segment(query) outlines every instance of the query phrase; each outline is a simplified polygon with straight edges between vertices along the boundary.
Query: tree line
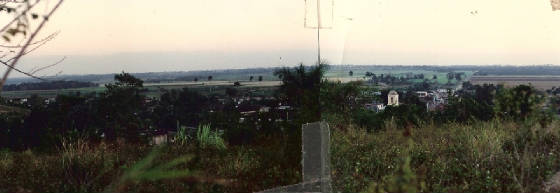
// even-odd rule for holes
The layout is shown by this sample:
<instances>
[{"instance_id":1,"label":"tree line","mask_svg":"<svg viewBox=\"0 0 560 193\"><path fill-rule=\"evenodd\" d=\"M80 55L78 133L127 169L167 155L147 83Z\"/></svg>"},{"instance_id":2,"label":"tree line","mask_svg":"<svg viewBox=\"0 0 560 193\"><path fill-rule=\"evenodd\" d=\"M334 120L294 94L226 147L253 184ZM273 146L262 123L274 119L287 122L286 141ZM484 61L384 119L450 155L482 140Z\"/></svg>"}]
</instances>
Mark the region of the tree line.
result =
<instances>
[{"instance_id":1,"label":"tree line","mask_svg":"<svg viewBox=\"0 0 560 193\"><path fill-rule=\"evenodd\" d=\"M3 89L5 91L15 91L36 90L53 90L64 89L75 88L94 87L98 87L99 85L95 83L88 82L72 81L47 81L45 82L24 83L16 84L5 85Z\"/></svg>"}]
</instances>

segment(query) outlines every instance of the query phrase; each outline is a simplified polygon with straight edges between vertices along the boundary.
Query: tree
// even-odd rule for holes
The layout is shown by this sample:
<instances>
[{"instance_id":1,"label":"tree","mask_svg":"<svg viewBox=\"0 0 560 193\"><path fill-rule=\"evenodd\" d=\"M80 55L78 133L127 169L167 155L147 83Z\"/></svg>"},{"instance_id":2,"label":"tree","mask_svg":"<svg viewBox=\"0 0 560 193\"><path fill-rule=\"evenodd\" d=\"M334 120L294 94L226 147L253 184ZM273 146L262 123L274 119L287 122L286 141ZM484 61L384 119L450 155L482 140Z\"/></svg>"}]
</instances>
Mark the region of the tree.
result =
<instances>
[{"instance_id":1,"label":"tree","mask_svg":"<svg viewBox=\"0 0 560 193\"><path fill-rule=\"evenodd\" d=\"M357 109L359 105L357 99L359 98L363 98L360 86L361 86L362 82L351 82L347 83L333 82L324 82L321 87L321 94L320 98L322 110L325 110L337 113L340 113L344 115L348 115L351 111Z\"/></svg>"},{"instance_id":2,"label":"tree","mask_svg":"<svg viewBox=\"0 0 560 193\"><path fill-rule=\"evenodd\" d=\"M198 80L198 78L196 76L194 79L194 82L197 82Z\"/></svg>"},{"instance_id":3,"label":"tree","mask_svg":"<svg viewBox=\"0 0 560 193\"><path fill-rule=\"evenodd\" d=\"M462 78L462 74L460 73L455 73L454 75L456 80L459 81L461 81Z\"/></svg>"},{"instance_id":4,"label":"tree","mask_svg":"<svg viewBox=\"0 0 560 193\"><path fill-rule=\"evenodd\" d=\"M165 90L160 97L160 101L153 113L160 116L157 121L161 128L166 129L171 129L176 128L178 120L180 125L195 126L199 125L203 120L203 113L207 112L212 109L213 99L191 90L187 88L184 88L180 90L176 89L170 90Z\"/></svg>"},{"instance_id":5,"label":"tree","mask_svg":"<svg viewBox=\"0 0 560 193\"><path fill-rule=\"evenodd\" d=\"M105 125L104 132L107 138L111 140L120 137L135 138L141 128L141 120L137 117L143 102L143 96L139 95L143 87L143 81L127 73L123 72L114 76L115 81L114 83L110 83L105 86L107 90L100 95L100 115L104 120L106 124Z\"/></svg>"},{"instance_id":6,"label":"tree","mask_svg":"<svg viewBox=\"0 0 560 193\"><path fill-rule=\"evenodd\" d=\"M520 85L511 89L503 89L499 90L495 100L495 109L498 116L505 118L512 118L518 120L523 120L527 118L530 114L535 113L539 104L543 103L543 98L537 95L533 87L525 85Z\"/></svg>"},{"instance_id":7,"label":"tree","mask_svg":"<svg viewBox=\"0 0 560 193\"><path fill-rule=\"evenodd\" d=\"M249 80L252 81L253 81L254 77L252 76L250 76Z\"/></svg>"},{"instance_id":8,"label":"tree","mask_svg":"<svg viewBox=\"0 0 560 193\"><path fill-rule=\"evenodd\" d=\"M436 80L438 78L437 75L433 75L432 79Z\"/></svg>"},{"instance_id":9,"label":"tree","mask_svg":"<svg viewBox=\"0 0 560 193\"><path fill-rule=\"evenodd\" d=\"M278 90L280 97L286 100L290 104L298 108L301 113L301 119L307 122L317 121L321 118L320 109L319 96L322 79L326 70L329 67L325 64L320 64L315 66L307 67L300 63L299 67L289 68L282 68L274 72L274 75L282 80L282 84Z\"/></svg>"},{"instance_id":10,"label":"tree","mask_svg":"<svg viewBox=\"0 0 560 193\"><path fill-rule=\"evenodd\" d=\"M260 75L258 78L258 81L262 81L263 79L262 75L261 77Z\"/></svg>"},{"instance_id":11,"label":"tree","mask_svg":"<svg viewBox=\"0 0 560 193\"><path fill-rule=\"evenodd\" d=\"M349 71L349 76L353 76L354 72L353 74L353 71Z\"/></svg>"},{"instance_id":12,"label":"tree","mask_svg":"<svg viewBox=\"0 0 560 193\"><path fill-rule=\"evenodd\" d=\"M213 77L214 76L209 75L211 76L208 76L207 80L208 78L208 81L212 81Z\"/></svg>"},{"instance_id":13,"label":"tree","mask_svg":"<svg viewBox=\"0 0 560 193\"><path fill-rule=\"evenodd\" d=\"M483 103L489 105L494 105L494 101L496 94L498 88L495 86L491 84L485 84L481 86L479 85L474 86L475 88L475 100L481 103Z\"/></svg>"},{"instance_id":14,"label":"tree","mask_svg":"<svg viewBox=\"0 0 560 193\"><path fill-rule=\"evenodd\" d=\"M481 120L486 121L491 120L494 116L494 111L492 106L482 101L478 101L471 96L466 96L456 97L450 96L448 103L442 111L435 113L434 119L443 122L464 122L474 120Z\"/></svg>"},{"instance_id":15,"label":"tree","mask_svg":"<svg viewBox=\"0 0 560 193\"><path fill-rule=\"evenodd\" d=\"M450 73L447 73L448 84L451 84L451 81L454 77L454 73L452 72L448 72Z\"/></svg>"},{"instance_id":16,"label":"tree","mask_svg":"<svg viewBox=\"0 0 560 193\"><path fill-rule=\"evenodd\" d=\"M226 95L227 95L231 98L236 97L238 94L238 90L234 88L228 87L227 87L225 91Z\"/></svg>"}]
</instances>

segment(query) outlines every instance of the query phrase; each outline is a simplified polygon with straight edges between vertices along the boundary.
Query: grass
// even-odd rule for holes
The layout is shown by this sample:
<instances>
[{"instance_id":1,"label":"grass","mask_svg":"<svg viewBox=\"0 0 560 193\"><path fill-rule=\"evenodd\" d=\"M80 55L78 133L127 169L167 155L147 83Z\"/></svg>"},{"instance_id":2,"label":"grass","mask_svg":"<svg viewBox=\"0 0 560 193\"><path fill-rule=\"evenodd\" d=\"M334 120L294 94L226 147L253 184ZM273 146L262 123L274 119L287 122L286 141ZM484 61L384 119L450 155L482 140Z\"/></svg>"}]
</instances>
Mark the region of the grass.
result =
<instances>
[{"instance_id":1,"label":"grass","mask_svg":"<svg viewBox=\"0 0 560 193\"><path fill-rule=\"evenodd\" d=\"M244 146L232 146L225 149L209 148L201 149L197 143L179 144L172 144L156 149L147 145L127 143L122 141L111 143L95 143L78 140L64 142L58 150L51 152L38 152L30 150L20 152L0 151L0 192L181 192L253 192L280 186L298 183L301 179L299 160L300 150L292 150L296 146L288 140L286 136L277 136L259 140L267 143Z\"/></svg>"},{"instance_id":2,"label":"grass","mask_svg":"<svg viewBox=\"0 0 560 193\"><path fill-rule=\"evenodd\" d=\"M210 129L210 125L200 125L198 128L197 134L197 138L196 138L199 145L199 147L204 149L207 148L226 149L226 146L224 141L220 134L218 134L218 131L213 131Z\"/></svg>"},{"instance_id":3,"label":"grass","mask_svg":"<svg viewBox=\"0 0 560 193\"><path fill-rule=\"evenodd\" d=\"M350 124L338 125L332 132L331 155L333 186L336 191L349 192L541 192L545 181L560 170L560 122L556 121L544 128L530 121L520 122L494 120L486 122L475 122L462 124L454 123L440 125L425 123L406 132L396 128L394 123L387 123L387 129L376 132L370 132ZM30 150L20 152L0 151L0 192L224 192L254 192L279 186L299 183L301 179L301 153L299 137L280 135L258 138L255 144L242 146L229 146L225 148L200 148L200 139L158 148L154 154L153 147L119 141L112 143L94 143L81 140L65 141L58 150L51 152L38 152ZM215 136L208 127L205 135L203 128L199 136Z\"/></svg>"},{"instance_id":4,"label":"grass","mask_svg":"<svg viewBox=\"0 0 560 193\"><path fill-rule=\"evenodd\" d=\"M376 133L368 133L363 129L350 126L345 130L335 131L333 135L332 155L334 188L342 192L537 192L543 189L542 184L555 173L560 170L560 126L556 123L546 128L541 128L536 124L529 124L495 121L486 122L478 122L470 124L448 124L439 126L428 124L415 128L410 136L403 136L402 130L390 129Z\"/></svg>"}]
</instances>

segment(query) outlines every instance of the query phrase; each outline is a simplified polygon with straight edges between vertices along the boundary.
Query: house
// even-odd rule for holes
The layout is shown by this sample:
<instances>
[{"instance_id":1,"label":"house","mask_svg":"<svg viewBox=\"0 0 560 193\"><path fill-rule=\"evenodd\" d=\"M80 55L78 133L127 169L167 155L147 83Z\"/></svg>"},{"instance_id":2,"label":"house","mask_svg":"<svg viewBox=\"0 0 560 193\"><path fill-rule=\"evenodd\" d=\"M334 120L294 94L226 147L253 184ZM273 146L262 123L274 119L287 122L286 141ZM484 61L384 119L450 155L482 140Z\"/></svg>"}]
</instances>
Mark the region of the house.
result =
<instances>
[{"instance_id":1,"label":"house","mask_svg":"<svg viewBox=\"0 0 560 193\"><path fill-rule=\"evenodd\" d=\"M160 134L162 135L157 135L152 137L152 144L155 145L159 145L164 144L168 142L168 135L166 134Z\"/></svg>"},{"instance_id":2,"label":"house","mask_svg":"<svg viewBox=\"0 0 560 193\"><path fill-rule=\"evenodd\" d=\"M416 93L419 98L424 98L428 96L428 92L424 91L417 91Z\"/></svg>"},{"instance_id":3,"label":"house","mask_svg":"<svg viewBox=\"0 0 560 193\"><path fill-rule=\"evenodd\" d=\"M388 102L387 106L398 106L399 104L399 96L397 92L393 90L391 90L388 94Z\"/></svg>"},{"instance_id":4,"label":"house","mask_svg":"<svg viewBox=\"0 0 560 193\"><path fill-rule=\"evenodd\" d=\"M154 131L150 134L152 135L151 144L154 145L159 145L164 144L169 142L169 139L168 132L164 130L156 130L158 131Z\"/></svg>"},{"instance_id":5,"label":"house","mask_svg":"<svg viewBox=\"0 0 560 193\"><path fill-rule=\"evenodd\" d=\"M379 112L385 110L385 106L386 107L383 103L367 103L369 104L365 104L365 108L372 111Z\"/></svg>"},{"instance_id":6,"label":"house","mask_svg":"<svg viewBox=\"0 0 560 193\"><path fill-rule=\"evenodd\" d=\"M261 106L259 112L263 113L270 112L271 107L267 107L263 106L262 108Z\"/></svg>"}]
</instances>

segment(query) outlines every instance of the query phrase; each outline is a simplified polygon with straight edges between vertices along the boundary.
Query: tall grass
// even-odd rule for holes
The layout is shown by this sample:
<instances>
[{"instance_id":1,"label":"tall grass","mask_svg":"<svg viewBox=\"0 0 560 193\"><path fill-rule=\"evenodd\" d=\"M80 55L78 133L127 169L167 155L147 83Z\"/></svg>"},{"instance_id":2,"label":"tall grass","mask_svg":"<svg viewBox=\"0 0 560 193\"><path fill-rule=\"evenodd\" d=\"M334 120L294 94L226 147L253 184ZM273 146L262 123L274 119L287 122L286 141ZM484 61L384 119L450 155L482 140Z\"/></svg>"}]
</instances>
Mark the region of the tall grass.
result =
<instances>
[{"instance_id":1,"label":"tall grass","mask_svg":"<svg viewBox=\"0 0 560 193\"><path fill-rule=\"evenodd\" d=\"M197 135L197 139L198 143L201 148L207 148L209 147L219 149L225 149L226 147L225 143L223 139L217 131L212 131L209 124L205 125L200 125L198 128Z\"/></svg>"},{"instance_id":2,"label":"tall grass","mask_svg":"<svg viewBox=\"0 0 560 193\"><path fill-rule=\"evenodd\" d=\"M231 193L254 192L278 186L297 183L301 176L299 172L299 151L288 151L289 145L284 138L270 138L261 144L252 146L233 146L224 151L208 145L205 149L200 148L198 143L180 144L171 144L156 148L146 145L121 141L110 143L94 143L82 140L64 140L59 149L51 152L39 152L30 150L18 152L0 151L0 192L101 192L227 192Z\"/></svg>"},{"instance_id":3,"label":"tall grass","mask_svg":"<svg viewBox=\"0 0 560 193\"><path fill-rule=\"evenodd\" d=\"M469 124L457 124L453 123L443 125L425 124L413 129L410 136L403 135L403 130L391 129L374 133L370 133L361 128L351 127L341 130L334 131L332 148L333 178L335 188L343 192L490 192L537 192L542 190L544 182L560 169L560 126L557 121L543 128L540 124L535 124L529 121L521 123L506 121L493 120L486 122L476 122Z\"/></svg>"},{"instance_id":4,"label":"tall grass","mask_svg":"<svg viewBox=\"0 0 560 193\"><path fill-rule=\"evenodd\" d=\"M189 141L191 141L191 138L188 133L187 128L186 126L177 126L179 127L175 137L174 142L181 145L185 145L188 144Z\"/></svg>"},{"instance_id":5,"label":"tall grass","mask_svg":"<svg viewBox=\"0 0 560 193\"><path fill-rule=\"evenodd\" d=\"M147 156L130 167L126 169L119 179L107 186L104 192L110 193L119 192L124 192L126 187L130 183L138 183L144 181L155 181L167 179L174 179L178 178L191 177L195 176L194 172L190 171L187 169L173 169L182 164L185 164L192 160L193 156L189 155L185 155L174 159L167 162L159 165L155 165L154 162L157 156L161 154L162 147L160 146L153 149Z\"/></svg>"}]
</instances>

